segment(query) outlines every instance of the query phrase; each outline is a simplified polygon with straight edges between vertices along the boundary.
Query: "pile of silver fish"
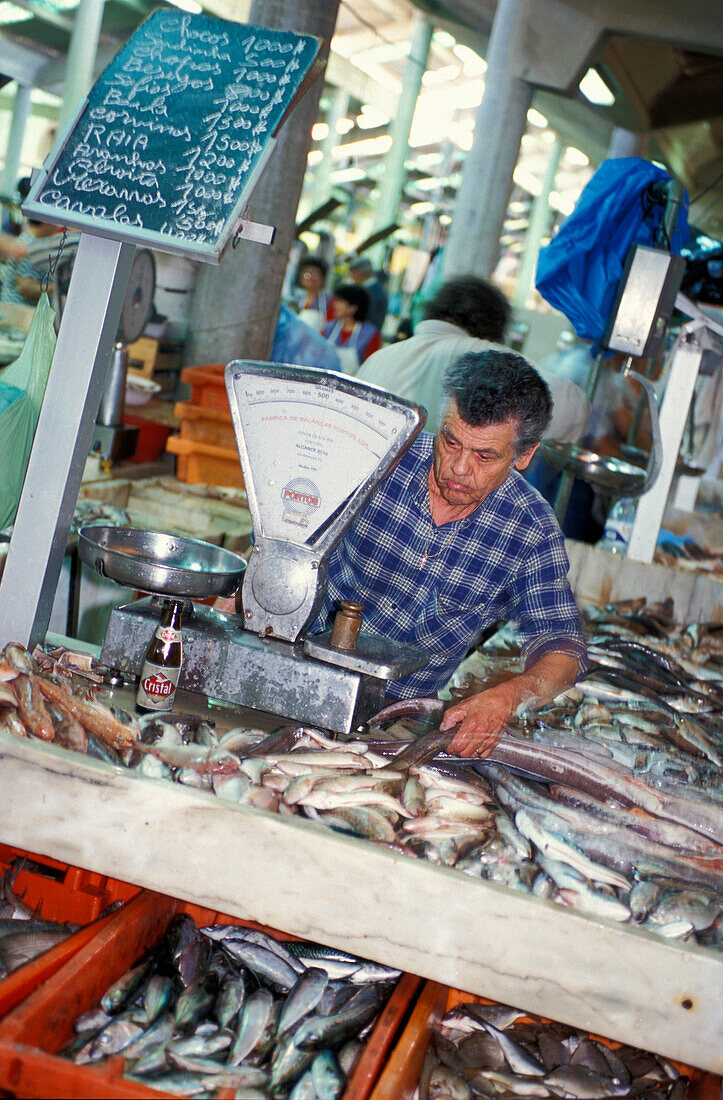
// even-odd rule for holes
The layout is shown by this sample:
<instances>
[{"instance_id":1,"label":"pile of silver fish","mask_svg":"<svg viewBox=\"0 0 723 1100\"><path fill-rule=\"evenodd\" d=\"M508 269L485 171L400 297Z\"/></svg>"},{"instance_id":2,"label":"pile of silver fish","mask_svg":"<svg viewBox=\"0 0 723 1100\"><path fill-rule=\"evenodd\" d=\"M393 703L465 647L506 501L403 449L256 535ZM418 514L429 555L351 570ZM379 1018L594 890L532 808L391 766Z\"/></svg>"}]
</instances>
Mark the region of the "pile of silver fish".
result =
<instances>
[{"instance_id":1,"label":"pile of silver fish","mask_svg":"<svg viewBox=\"0 0 723 1100\"><path fill-rule=\"evenodd\" d=\"M399 977L399 972L322 946L299 941L281 942L260 930L219 923L199 930L192 918L185 914L175 917L155 949L108 988L97 1006L75 1020L76 1037L62 1053L79 1064L99 1064L112 1055L123 1054L126 1076L168 1095L211 1096L220 1088L230 1088L246 1100L265 1100L288 1097L292 1100L338 1100L362 1050L364 1042Z\"/></svg>"},{"instance_id":2,"label":"pile of silver fish","mask_svg":"<svg viewBox=\"0 0 723 1100\"><path fill-rule=\"evenodd\" d=\"M39 919L14 892L15 881L26 861L19 858L12 861L2 876L0 883L0 982L10 974L61 942L78 930L77 926Z\"/></svg>"},{"instance_id":3,"label":"pile of silver fish","mask_svg":"<svg viewBox=\"0 0 723 1100\"><path fill-rule=\"evenodd\" d=\"M611 1097L637 1097L684 1100L691 1080L663 1058L625 1045L612 1047L566 1025L546 1021L505 1005L487 1005L474 1002L461 1004L449 1011L432 1035L418 1087L418 1100L471 1100L475 1098L545 1097L584 1100Z\"/></svg>"},{"instance_id":4,"label":"pile of silver fish","mask_svg":"<svg viewBox=\"0 0 723 1100\"><path fill-rule=\"evenodd\" d=\"M379 733L342 742L308 726L270 734L240 727L218 735L210 722L178 714L130 716L83 698L63 678L41 670L21 648L8 646L0 666L0 729L20 737L31 733L70 748L80 748L80 727L89 751L152 778L172 780L207 790L230 802L280 814L302 816L322 826L347 833L610 920L633 924L658 934L719 948L723 945L723 794L720 781L723 752L723 627L719 624L676 626L670 603L650 606L640 601L585 611L592 669L580 683L550 704L530 709L515 720L487 759L474 765L443 755L444 739L430 733L394 761L400 743L381 740ZM414 718L439 718L439 700L412 700L393 710ZM50 718L41 722L38 696ZM473 681L465 688L472 693L484 685Z\"/></svg>"}]
</instances>

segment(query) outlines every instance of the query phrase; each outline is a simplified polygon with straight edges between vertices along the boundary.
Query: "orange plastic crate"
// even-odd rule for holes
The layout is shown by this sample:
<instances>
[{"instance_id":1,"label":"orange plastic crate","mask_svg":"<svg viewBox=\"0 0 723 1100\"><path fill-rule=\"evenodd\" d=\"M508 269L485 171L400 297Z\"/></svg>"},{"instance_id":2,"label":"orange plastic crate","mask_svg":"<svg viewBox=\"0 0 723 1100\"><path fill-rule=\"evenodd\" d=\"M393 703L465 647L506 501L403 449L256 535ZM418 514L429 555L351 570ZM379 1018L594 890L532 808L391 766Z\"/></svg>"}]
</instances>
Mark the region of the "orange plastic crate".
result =
<instances>
[{"instance_id":1,"label":"orange plastic crate","mask_svg":"<svg viewBox=\"0 0 723 1100\"><path fill-rule=\"evenodd\" d=\"M225 368L223 364L196 366L184 368L181 373L181 381L189 385L191 390L190 404L204 408L226 413L230 416L227 394L224 381L224 372Z\"/></svg>"},{"instance_id":2,"label":"orange plastic crate","mask_svg":"<svg viewBox=\"0 0 723 1100\"><path fill-rule=\"evenodd\" d=\"M139 887L61 863L48 857L29 853L0 843L0 870L4 873L14 859L24 857L28 862L15 879L13 891L39 918L84 926L80 931L0 981L0 1018L8 1013L52 975L79 950L86 945L109 920L98 921L100 914L113 903L128 900L140 892Z\"/></svg>"},{"instance_id":3,"label":"orange plastic crate","mask_svg":"<svg viewBox=\"0 0 723 1100\"><path fill-rule=\"evenodd\" d=\"M202 443L232 449L237 453L235 437L230 412L205 408L188 403L180 402L174 406L174 415L181 420L180 437Z\"/></svg>"},{"instance_id":4,"label":"orange plastic crate","mask_svg":"<svg viewBox=\"0 0 723 1100\"><path fill-rule=\"evenodd\" d=\"M429 981L425 984L403 1033L371 1094L370 1100L411 1100L420 1077L432 1030L437 1026L445 1014L459 1004L473 1002L492 1004L497 1002ZM690 1067L676 1061L670 1060L679 1071L690 1077L691 1081L686 1100L719 1100L721 1093L721 1080L719 1076ZM615 1049L622 1044L594 1034L595 1039Z\"/></svg>"},{"instance_id":5,"label":"orange plastic crate","mask_svg":"<svg viewBox=\"0 0 723 1100\"><path fill-rule=\"evenodd\" d=\"M160 939L172 917L178 913L188 913L200 927L215 922L234 923L258 928L262 926L145 890L121 912L110 917L107 926L43 986L0 1023L0 1087L19 1097L130 1098L156 1098L163 1095L156 1090L123 1077L124 1061L121 1055L110 1058L101 1067L79 1066L57 1054L73 1036L73 1023L77 1016L94 1006L107 987L136 962ZM403 975L376 1025L344 1095L344 1100L368 1100L386 1054L400 1029L422 980L412 975ZM216 1094L218 1100L234 1097L233 1089L220 1089ZM293 938L267 928L268 932L280 938Z\"/></svg>"},{"instance_id":6,"label":"orange plastic crate","mask_svg":"<svg viewBox=\"0 0 723 1100\"><path fill-rule=\"evenodd\" d=\"M210 445L174 435L167 440L166 450L177 455L176 475L179 480L190 484L203 483L230 488L245 488L237 449Z\"/></svg>"}]
</instances>

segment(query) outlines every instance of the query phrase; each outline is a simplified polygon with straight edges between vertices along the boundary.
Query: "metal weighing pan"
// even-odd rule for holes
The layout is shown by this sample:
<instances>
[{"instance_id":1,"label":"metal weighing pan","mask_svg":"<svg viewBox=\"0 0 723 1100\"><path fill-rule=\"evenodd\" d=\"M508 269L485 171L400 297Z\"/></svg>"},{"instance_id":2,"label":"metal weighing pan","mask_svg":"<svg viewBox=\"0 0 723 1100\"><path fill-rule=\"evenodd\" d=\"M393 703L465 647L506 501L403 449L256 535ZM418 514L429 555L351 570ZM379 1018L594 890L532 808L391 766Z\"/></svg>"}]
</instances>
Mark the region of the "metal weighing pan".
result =
<instances>
[{"instance_id":1,"label":"metal weighing pan","mask_svg":"<svg viewBox=\"0 0 723 1100\"><path fill-rule=\"evenodd\" d=\"M129 588L153 594L190 598L200 598L232 595L239 588L246 563L236 554L203 541L163 533L123 527L93 525L80 528L77 547L82 561L101 575Z\"/></svg>"},{"instance_id":2,"label":"metal weighing pan","mask_svg":"<svg viewBox=\"0 0 723 1100\"><path fill-rule=\"evenodd\" d=\"M578 477L590 482L609 494L616 496L631 496L638 495L645 484L647 475L646 470L623 460L601 455L575 445L546 440L541 444L541 450L545 457L555 468L568 471Z\"/></svg>"}]
</instances>

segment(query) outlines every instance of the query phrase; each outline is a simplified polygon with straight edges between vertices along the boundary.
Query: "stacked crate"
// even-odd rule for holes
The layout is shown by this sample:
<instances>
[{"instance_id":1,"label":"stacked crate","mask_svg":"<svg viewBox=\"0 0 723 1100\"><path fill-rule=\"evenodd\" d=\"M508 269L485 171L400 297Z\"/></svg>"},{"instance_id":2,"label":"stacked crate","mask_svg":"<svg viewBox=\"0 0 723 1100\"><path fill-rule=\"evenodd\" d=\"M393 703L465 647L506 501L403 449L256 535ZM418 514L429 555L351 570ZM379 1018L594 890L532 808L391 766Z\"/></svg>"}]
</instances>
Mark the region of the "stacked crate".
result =
<instances>
[{"instance_id":1,"label":"stacked crate","mask_svg":"<svg viewBox=\"0 0 723 1100\"><path fill-rule=\"evenodd\" d=\"M166 449L177 456L177 476L179 480L194 483L202 482L219 486L243 488L243 481L224 381L224 365L209 365L185 368L180 379L191 387L190 401L177 403L174 412L181 422L179 434L171 436L166 443Z\"/></svg>"}]
</instances>

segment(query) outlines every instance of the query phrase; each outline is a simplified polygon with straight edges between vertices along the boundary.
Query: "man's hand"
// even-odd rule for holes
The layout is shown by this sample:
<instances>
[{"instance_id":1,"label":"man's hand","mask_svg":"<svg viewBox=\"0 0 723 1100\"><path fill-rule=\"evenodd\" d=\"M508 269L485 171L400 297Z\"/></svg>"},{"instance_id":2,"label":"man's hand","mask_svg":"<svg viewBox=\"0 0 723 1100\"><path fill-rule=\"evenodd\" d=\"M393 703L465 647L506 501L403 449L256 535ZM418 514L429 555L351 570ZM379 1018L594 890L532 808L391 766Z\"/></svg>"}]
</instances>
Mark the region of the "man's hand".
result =
<instances>
[{"instance_id":1,"label":"man's hand","mask_svg":"<svg viewBox=\"0 0 723 1100\"><path fill-rule=\"evenodd\" d=\"M449 746L449 753L469 758L483 758L489 755L502 736L506 725L521 705L542 705L573 684L578 671L577 659L562 652L550 652L542 657L525 671L493 687L460 701L446 711L440 726L441 730L449 729L458 723L462 723Z\"/></svg>"},{"instance_id":2,"label":"man's hand","mask_svg":"<svg viewBox=\"0 0 723 1100\"><path fill-rule=\"evenodd\" d=\"M469 758L483 758L489 755L500 739L507 723L514 713L518 702L518 694L511 686L512 680L464 699L447 710L440 725L441 730L448 729L458 723L462 723L449 746L449 753Z\"/></svg>"}]
</instances>

